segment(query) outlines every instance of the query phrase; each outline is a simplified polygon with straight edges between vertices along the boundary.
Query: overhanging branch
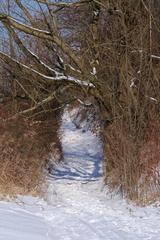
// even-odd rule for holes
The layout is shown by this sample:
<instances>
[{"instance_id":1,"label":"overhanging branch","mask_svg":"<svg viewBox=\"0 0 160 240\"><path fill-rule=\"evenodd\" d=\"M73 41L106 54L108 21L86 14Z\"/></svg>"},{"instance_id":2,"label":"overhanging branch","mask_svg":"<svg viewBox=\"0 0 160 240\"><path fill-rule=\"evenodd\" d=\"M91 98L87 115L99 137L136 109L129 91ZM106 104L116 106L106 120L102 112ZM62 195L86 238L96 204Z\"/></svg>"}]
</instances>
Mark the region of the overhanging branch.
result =
<instances>
[{"instance_id":1,"label":"overhanging branch","mask_svg":"<svg viewBox=\"0 0 160 240\"><path fill-rule=\"evenodd\" d=\"M36 76L40 79L42 83L49 84L59 84L59 85L63 83L64 84L71 83L69 84L74 84L81 87L88 87L93 88L94 86L94 85L85 81L82 81L71 76L67 76L57 72L57 76L54 77L45 75L30 67L23 64L16 60L12 58L8 55L0 51L0 59L7 63L11 63L13 65L17 66L18 69L19 67L23 74L23 70L30 74L34 74L34 76ZM16 70L15 68L14 70Z\"/></svg>"},{"instance_id":2,"label":"overhanging branch","mask_svg":"<svg viewBox=\"0 0 160 240\"><path fill-rule=\"evenodd\" d=\"M87 3L94 1L92 0L85 0L73 2L68 3L66 2L49 2L45 0L38 0L38 2L44 4L49 4L47 5L63 8L68 8L75 7L79 7L85 4L89 4Z\"/></svg>"},{"instance_id":3,"label":"overhanging branch","mask_svg":"<svg viewBox=\"0 0 160 240\"><path fill-rule=\"evenodd\" d=\"M83 68L82 64L80 60L71 49L63 40L63 39L56 35L54 35L51 33L47 31L41 30L20 22L11 17L10 17L6 14L0 13L0 21L9 25L15 28L16 29L21 31L25 33L36 37L54 42L63 52L69 56L82 72L83 72Z\"/></svg>"}]
</instances>

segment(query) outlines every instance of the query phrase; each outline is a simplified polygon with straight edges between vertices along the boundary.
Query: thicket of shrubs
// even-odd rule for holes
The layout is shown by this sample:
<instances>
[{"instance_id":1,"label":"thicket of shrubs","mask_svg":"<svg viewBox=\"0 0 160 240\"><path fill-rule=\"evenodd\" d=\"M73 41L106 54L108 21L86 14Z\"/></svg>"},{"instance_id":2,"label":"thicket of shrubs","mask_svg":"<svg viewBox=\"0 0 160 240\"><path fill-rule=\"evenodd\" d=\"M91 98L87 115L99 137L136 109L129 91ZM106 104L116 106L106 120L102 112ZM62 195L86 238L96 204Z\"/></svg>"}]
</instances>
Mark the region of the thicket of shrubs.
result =
<instances>
[{"instance_id":1,"label":"thicket of shrubs","mask_svg":"<svg viewBox=\"0 0 160 240\"><path fill-rule=\"evenodd\" d=\"M160 93L159 48L159 42L160 36L158 28L159 22L159 16L157 19L157 13L160 8L158 1L112 1L110 10L110 14L104 14L106 20L105 32L106 34L103 40L102 54L103 66L106 66L102 72L102 79L109 79L109 83L105 85L107 94L107 88L110 93L109 100L111 111L112 124L105 128L106 148L106 182L112 189L115 188L120 190L124 197L141 202L146 203L150 201L155 201L160 198L159 177L158 169L160 164L159 152L160 140L160 115L159 106ZM106 99L106 105L108 100Z\"/></svg>"},{"instance_id":2,"label":"thicket of shrubs","mask_svg":"<svg viewBox=\"0 0 160 240\"><path fill-rule=\"evenodd\" d=\"M20 97L26 97L30 98L30 106L39 109L45 113L53 109L50 104L55 100L57 105L54 107L64 106L67 102L71 102L77 98L83 100L91 96L95 101L101 112L103 135L105 143L105 164L106 182L111 190L117 189L127 198L145 203L149 201L155 201L160 197L158 168L160 164L159 154L160 138L159 140L160 112L160 46L159 42L160 38L159 27L160 20L159 15L160 5L158 0L132 0L128 1L124 0L109 0L87 1L72 7L63 7L57 8L49 6L48 12L42 11L32 17L27 14L27 20L33 27L47 30L52 37L53 33L57 37L61 44L39 38L34 38L32 31L28 36L22 34L22 38L25 44L41 58L50 67L73 79L78 79L78 82L71 83L63 80L60 84L47 83L48 78L29 71L5 56L1 55L1 57L6 64L9 61L7 65L9 79L11 80L12 96L16 98L15 93L20 91ZM28 54L17 54L17 58L25 64L28 64L29 58L29 66L43 74L48 75L49 78L53 77L53 72L38 61L34 59ZM93 84L93 87L77 84L84 80ZM3 16L2 22L10 27L10 22L5 21ZM53 14L56 20L56 26L53 20ZM48 99L52 101L44 105ZM21 53L27 51L21 48Z\"/></svg>"},{"instance_id":3,"label":"thicket of shrubs","mask_svg":"<svg viewBox=\"0 0 160 240\"><path fill-rule=\"evenodd\" d=\"M6 106L0 104L0 172L0 196L8 195L13 197L19 194L29 194L36 195L41 193L43 183L44 183L46 175L50 166L48 164L49 159L49 155L52 156L53 161L58 161L62 158L62 154L60 141L58 137L57 131L59 123L57 118L53 117L48 119L29 119L23 116L17 116L13 117L10 113L11 109L11 105L4 105Z\"/></svg>"}]
</instances>

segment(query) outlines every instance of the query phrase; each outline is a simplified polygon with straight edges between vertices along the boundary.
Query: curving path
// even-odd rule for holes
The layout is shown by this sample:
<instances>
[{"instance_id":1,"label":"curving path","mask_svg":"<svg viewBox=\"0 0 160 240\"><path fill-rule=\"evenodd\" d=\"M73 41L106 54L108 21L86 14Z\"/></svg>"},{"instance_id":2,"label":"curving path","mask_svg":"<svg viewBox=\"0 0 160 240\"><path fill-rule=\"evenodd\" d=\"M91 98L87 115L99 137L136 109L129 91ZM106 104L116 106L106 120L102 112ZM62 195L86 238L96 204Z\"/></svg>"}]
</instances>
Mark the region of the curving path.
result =
<instances>
[{"instance_id":1,"label":"curving path","mask_svg":"<svg viewBox=\"0 0 160 240\"><path fill-rule=\"evenodd\" d=\"M106 188L104 188L102 177L102 146L98 137L85 129L89 129L84 122L82 128L77 130L71 120L67 110L63 116L61 130L62 141L64 150L64 163L58 166L54 166L54 170L48 180L48 187L45 193L46 198L45 200L28 197L19 197L18 203L10 202L0 202L0 240L78 240L160 240L160 208L156 208L152 206L144 208L139 208L127 203L117 196L110 196Z\"/></svg>"},{"instance_id":2,"label":"curving path","mask_svg":"<svg viewBox=\"0 0 160 240\"><path fill-rule=\"evenodd\" d=\"M102 159L103 161L102 145L99 137L94 134L90 131L86 131L86 127L88 129L89 122L83 122L81 128L77 129L73 122L73 115L66 110L62 118L62 122L60 130L60 136L62 140L62 143L64 155L64 161L53 169L51 176L56 180L61 179L71 180L84 182L87 181L94 181L99 179L102 175Z\"/></svg>"}]
</instances>

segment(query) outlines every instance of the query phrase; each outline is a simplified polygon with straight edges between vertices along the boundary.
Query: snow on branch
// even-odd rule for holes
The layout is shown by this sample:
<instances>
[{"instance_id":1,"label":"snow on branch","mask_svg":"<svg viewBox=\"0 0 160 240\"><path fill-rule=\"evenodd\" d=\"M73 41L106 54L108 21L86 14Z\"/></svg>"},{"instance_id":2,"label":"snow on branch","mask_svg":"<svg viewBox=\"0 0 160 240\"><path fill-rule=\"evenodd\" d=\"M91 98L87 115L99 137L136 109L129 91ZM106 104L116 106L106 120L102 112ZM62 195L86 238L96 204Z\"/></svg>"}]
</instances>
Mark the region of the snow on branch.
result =
<instances>
[{"instance_id":1,"label":"snow on branch","mask_svg":"<svg viewBox=\"0 0 160 240\"><path fill-rule=\"evenodd\" d=\"M54 42L64 53L68 55L79 68L79 69L83 71L83 67L81 62L80 60L71 49L63 40L60 36L54 35L50 32L43 30L38 29L29 25L27 25L18 21L13 18L8 16L7 14L1 13L0 14L0 21L3 23L5 23L15 28L16 29L21 31L25 33L36 37Z\"/></svg>"},{"instance_id":2,"label":"snow on branch","mask_svg":"<svg viewBox=\"0 0 160 240\"><path fill-rule=\"evenodd\" d=\"M31 73L35 75L36 75L41 78L43 83L50 84L55 83L53 84L71 83L80 86L92 87L91 88L95 86L91 83L86 82L88 81L82 81L78 79L75 78L75 77L63 75L62 73L59 73L55 71L56 75L55 77L45 75L30 67L25 65L14 59L8 55L0 51L0 57L3 61L7 63L11 63L16 65L22 69L26 70L27 73Z\"/></svg>"},{"instance_id":3,"label":"snow on branch","mask_svg":"<svg viewBox=\"0 0 160 240\"><path fill-rule=\"evenodd\" d=\"M13 28L6 24L5 25L11 35L15 41L16 43L23 52L27 56L35 63L39 70L44 72L45 73L50 73L56 75L57 73L56 71L47 65L42 61L40 59L37 55L32 52L24 45L22 41L19 37L17 33L15 32Z\"/></svg>"},{"instance_id":4,"label":"snow on branch","mask_svg":"<svg viewBox=\"0 0 160 240\"><path fill-rule=\"evenodd\" d=\"M6 14L2 13L0 13L0 21L4 23L8 23L7 24L12 26L17 29L24 32L25 33L35 36L40 38L49 40L53 41L53 38L50 32L43 30L38 29L23 23L18 21L11 17Z\"/></svg>"},{"instance_id":5,"label":"snow on branch","mask_svg":"<svg viewBox=\"0 0 160 240\"><path fill-rule=\"evenodd\" d=\"M151 55L151 58L156 60L160 60L160 56L155 55Z\"/></svg>"},{"instance_id":6,"label":"snow on branch","mask_svg":"<svg viewBox=\"0 0 160 240\"><path fill-rule=\"evenodd\" d=\"M49 4L47 5L63 8L78 7L79 7L84 4L89 4L87 3L94 1L92 0L84 0L73 2L49 2L45 0L37 0L38 2L44 4Z\"/></svg>"}]
</instances>

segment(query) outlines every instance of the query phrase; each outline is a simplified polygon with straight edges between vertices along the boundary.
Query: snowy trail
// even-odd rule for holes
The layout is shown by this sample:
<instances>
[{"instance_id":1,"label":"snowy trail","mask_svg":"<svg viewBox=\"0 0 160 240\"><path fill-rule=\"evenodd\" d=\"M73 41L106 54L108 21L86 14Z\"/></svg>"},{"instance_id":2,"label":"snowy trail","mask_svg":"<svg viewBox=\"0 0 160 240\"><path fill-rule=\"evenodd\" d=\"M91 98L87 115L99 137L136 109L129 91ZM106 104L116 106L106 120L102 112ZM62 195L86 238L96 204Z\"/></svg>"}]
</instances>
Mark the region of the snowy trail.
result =
<instances>
[{"instance_id":1,"label":"snowy trail","mask_svg":"<svg viewBox=\"0 0 160 240\"><path fill-rule=\"evenodd\" d=\"M52 173L52 177L57 180L60 179L72 180L84 182L89 181L94 181L102 177L102 162L103 156L102 149L102 145L99 138L91 132L86 130L88 123L84 122L81 128L77 129L72 120L72 114L66 111L62 118L62 122L60 132L62 136L62 143L64 156L64 160L62 163L55 167Z\"/></svg>"},{"instance_id":2,"label":"snowy trail","mask_svg":"<svg viewBox=\"0 0 160 240\"><path fill-rule=\"evenodd\" d=\"M139 208L128 204L117 196L112 199L103 184L102 176L102 147L98 138L90 132L84 132L85 124L82 129L76 130L67 112L63 116L61 131L63 136L63 143L65 158L63 165L56 166L52 174L48 180L48 186L45 200L29 197L19 197L17 203L9 202L0 202L0 240L55 240L133 240L160 240L160 208L155 208L152 206L144 208Z\"/></svg>"}]
</instances>

